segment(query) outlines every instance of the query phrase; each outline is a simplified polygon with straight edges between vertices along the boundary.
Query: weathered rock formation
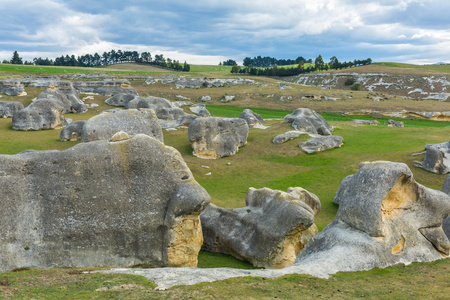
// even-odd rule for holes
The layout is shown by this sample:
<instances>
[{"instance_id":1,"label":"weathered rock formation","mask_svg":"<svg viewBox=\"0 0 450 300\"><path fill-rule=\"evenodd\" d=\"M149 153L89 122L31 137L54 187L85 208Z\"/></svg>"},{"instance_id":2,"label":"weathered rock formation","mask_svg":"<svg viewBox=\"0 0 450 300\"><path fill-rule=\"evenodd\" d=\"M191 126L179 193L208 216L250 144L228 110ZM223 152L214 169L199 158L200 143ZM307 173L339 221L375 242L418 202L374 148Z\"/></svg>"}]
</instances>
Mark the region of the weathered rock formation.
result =
<instances>
[{"instance_id":1,"label":"weathered rock formation","mask_svg":"<svg viewBox=\"0 0 450 300\"><path fill-rule=\"evenodd\" d=\"M206 108L205 104L198 104L190 108L190 110L194 113L200 116L201 117L210 117L211 115L209 111Z\"/></svg>"},{"instance_id":2,"label":"weathered rock formation","mask_svg":"<svg viewBox=\"0 0 450 300\"><path fill-rule=\"evenodd\" d=\"M82 131L81 142L87 142L97 140L109 140L115 134L120 131L123 131L132 136L139 134L146 134L162 142L163 142L163 135L161 127L154 111L150 109L129 109L127 110L117 109L105 111L93 117L86 121Z\"/></svg>"},{"instance_id":3,"label":"weathered rock formation","mask_svg":"<svg viewBox=\"0 0 450 300\"><path fill-rule=\"evenodd\" d=\"M10 96L19 96L25 93L24 89L24 85L17 79L8 79L4 80L0 80L0 93L3 93Z\"/></svg>"},{"instance_id":4,"label":"weathered rock formation","mask_svg":"<svg viewBox=\"0 0 450 300\"><path fill-rule=\"evenodd\" d=\"M375 120L365 120L355 119L351 121L354 122L358 124L371 125L377 126L379 123L379 121Z\"/></svg>"},{"instance_id":5,"label":"weathered rock formation","mask_svg":"<svg viewBox=\"0 0 450 300\"><path fill-rule=\"evenodd\" d=\"M278 135L273 139L273 143L275 144L279 144L287 142L289 140L291 140L298 137L303 134L309 134L303 131L295 130L297 131L289 131L282 134Z\"/></svg>"},{"instance_id":6,"label":"weathered rock formation","mask_svg":"<svg viewBox=\"0 0 450 300\"><path fill-rule=\"evenodd\" d=\"M399 263L408 263L416 261L433 261L448 256L450 248L450 243L442 228L443 221L450 215L450 197L443 192L430 189L417 183L406 164L378 161L370 163L361 163L359 169L355 174L344 179L337 195L339 207L336 217L325 229L310 240L308 244L298 257L295 264L300 269L309 270L310 274L331 274L341 271L367 270L377 267L385 267Z\"/></svg>"},{"instance_id":7,"label":"weathered rock formation","mask_svg":"<svg viewBox=\"0 0 450 300\"><path fill-rule=\"evenodd\" d=\"M121 93L126 93L136 95L138 95L137 91L133 88L128 80L106 80L104 81L77 81L73 82L74 88L78 90L79 92L84 93L94 93L106 96L110 96Z\"/></svg>"},{"instance_id":8,"label":"weathered rock formation","mask_svg":"<svg viewBox=\"0 0 450 300\"><path fill-rule=\"evenodd\" d=\"M419 162L419 166L420 166L429 171L440 174L445 174L450 172L450 141L439 144L427 144L425 147L426 151L425 153L425 157L423 162Z\"/></svg>"},{"instance_id":9,"label":"weathered rock formation","mask_svg":"<svg viewBox=\"0 0 450 300\"><path fill-rule=\"evenodd\" d=\"M390 119L386 122L388 122L388 125L386 126L393 127L404 127L404 123L401 121L397 121Z\"/></svg>"},{"instance_id":10,"label":"weathered rock formation","mask_svg":"<svg viewBox=\"0 0 450 300\"><path fill-rule=\"evenodd\" d=\"M208 205L210 198L206 191L196 182L178 151L146 135L138 135L132 138L122 132L109 141L100 141L79 144L65 151L27 151L14 155L0 155L0 188L2 192L0 216L0 272L20 268L81 267L104 266L196 266L198 253L202 244L202 234L199 217L200 212Z\"/></svg>"},{"instance_id":11,"label":"weathered rock formation","mask_svg":"<svg viewBox=\"0 0 450 300\"><path fill-rule=\"evenodd\" d=\"M241 118L245 120L250 128L258 127L260 126L264 126L264 121L262 117L258 114L249 109L245 109L240 115L239 118Z\"/></svg>"},{"instance_id":12,"label":"weathered rock formation","mask_svg":"<svg viewBox=\"0 0 450 300\"><path fill-rule=\"evenodd\" d=\"M248 84L252 85L256 83L255 81L249 79L235 78L230 79L210 78L193 78L189 76L173 77L175 76L163 76L162 78L148 77L146 81L147 84L161 83L162 84L175 84L177 89L182 88L194 88L192 89L204 88L221 87L229 85L237 85Z\"/></svg>"},{"instance_id":13,"label":"weathered rock formation","mask_svg":"<svg viewBox=\"0 0 450 300\"><path fill-rule=\"evenodd\" d=\"M84 120L79 120L66 125L61 131L60 136L60 140L63 141L74 141L81 140L84 125L85 125L86 121Z\"/></svg>"},{"instance_id":14,"label":"weathered rock formation","mask_svg":"<svg viewBox=\"0 0 450 300\"><path fill-rule=\"evenodd\" d=\"M43 92L38 95L34 101L38 101L44 99L51 100L56 102L60 104L64 107L64 112L67 113L71 112L76 113L82 113L87 112L88 106L82 102L79 98L78 92L74 89L71 84L61 86L64 89L56 88L51 84L50 87Z\"/></svg>"},{"instance_id":15,"label":"weathered rock formation","mask_svg":"<svg viewBox=\"0 0 450 300\"><path fill-rule=\"evenodd\" d=\"M442 189L442 193L443 192L450 196L450 176L449 174L444 182ZM446 218L443 223L443 229L449 239L450 239L450 216Z\"/></svg>"},{"instance_id":16,"label":"weathered rock formation","mask_svg":"<svg viewBox=\"0 0 450 300\"><path fill-rule=\"evenodd\" d=\"M313 135L308 141L299 143L298 146L308 153L311 153L323 151L334 148L338 148L342 146L343 144L343 138L340 136L327 136Z\"/></svg>"},{"instance_id":17,"label":"weathered rock formation","mask_svg":"<svg viewBox=\"0 0 450 300\"><path fill-rule=\"evenodd\" d=\"M243 146L246 144L249 130L247 123L245 120L237 118L228 118L208 117L206 118L197 118L190 123L188 131L188 136L190 144L193 150L193 154L198 157L208 159L214 159L235 154L238 150L238 148Z\"/></svg>"},{"instance_id":18,"label":"weathered rock formation","mask_svg":"<svg viewBox=\"0 0 450 300\"><path fill-rule=\"evenodd\" d=\"M65 111L65 107L60 103L56 101L48 99L41 99L33 102L30 105L14 114L12 120L12 128L15 130L22 130L26 131L31 130L56 129L64 127L67 123L67 122L63 114Z\"/></svg>"},{"instance_id":19,"label":"weathered rock formation","mask_svg":"<svg viewBox=\"0 0 450 300\"><path fill-rule=\"evenodd\" d=\"M7 118L7 117L11 117L18 111L24 108L23 104L21 102L5 101L0 101L0 117Z\"/></svg>"},{"instance_id":20,"label":"weathered rock formation","mask_svg":"<svg viewBox=\"0 0 450 300\"><path fill-rule=\"evenodd\" d=\"M442 189L442 191L450 196L450 175L448 175L444 182Z\"/></svg>"},{"instance_id":21,"label":"weathered rock formation","mask_svg":"<svg viewBox=\"0 0 450 300\"><path fill-rule=\"evenodd\" d=\"M292 123L292 125L296 130L300 130L315 134L326 135L330 135L333 130L332 126L330 126L326 120L319 114L312 110L308 108L297 108L293 113L288 115L284 117L284 122Z\"/></svg>"},{"instance_id":22,"label":"weathered rock formation","mask_svg":"<svg viewBox=\"0 0 450 300\"><path fill-rule=\"evenodd\" d=\"M246 207L235 209L221 208L211 204L200 215L204 237L204 243L202 248L208 251L230 254L240 259L249 261L255 266L269 268L282 268L293 264L297 256L308 242L310 238L319 231L314 224L314 217L320 210L320 202L317 196L301 188L290 188L285 192L266 188L258 189L250 188L246 197Z\"/></svg>"},{"instance_id":23,"label":"weathered rock formation","mask_svg":"<svg viewBox=\"0 0 450 300\"><path fill-rule=\"evenodd\" d=\"M104 101L106 102L105 103L112 106L125 107L127 107L129 102L134 100L137 101L143 100L144 99L136 95L127 93L118 93ZM132 108L137 108L135 107L129 107Z\"/></svg>"}]
</instances>

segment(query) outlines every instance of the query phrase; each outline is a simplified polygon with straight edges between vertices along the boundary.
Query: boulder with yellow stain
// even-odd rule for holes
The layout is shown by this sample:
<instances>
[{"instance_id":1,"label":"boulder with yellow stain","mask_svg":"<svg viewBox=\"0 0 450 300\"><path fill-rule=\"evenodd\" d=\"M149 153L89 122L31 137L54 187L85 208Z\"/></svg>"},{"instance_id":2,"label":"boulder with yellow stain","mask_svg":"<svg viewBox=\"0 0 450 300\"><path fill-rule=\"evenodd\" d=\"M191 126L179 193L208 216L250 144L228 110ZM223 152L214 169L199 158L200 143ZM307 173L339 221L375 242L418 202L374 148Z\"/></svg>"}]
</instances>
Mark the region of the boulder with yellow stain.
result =
<instances>
[{"instance_id":1,"label":"boulder with yellow stain","mask_svg":"<svg viewBox=\"0 0 450 300\"><path fill-rule=\"evenodd\" d=\"M284 192L267 188L258 189L250 188L246 197L246 207L234 209L221 208L210 204L201 215L204 238L203 249L209 251L230 254L242 260L248 261L257 267L274 268L282 268L292 265L300 252L308 242L310 238L316 234L318 230L314 223L314 217L320 210L320 202L317 196L297 186Z\"/></svg>"},{"instance_id":2,"label":"boulder with yellow stain","mask_svg":"<svg viewBox=\"0 0 450 300\"><path fill-rule=\"evenodd\" d=\"M126 267L139 265L155 267L174 266L196 266L198 253L203 242L199 214L210 202L210 196L195 180L178 151L149 136L141 134L133 137L120 131L110 141L104 140L82 143L64 151L27 151L14 155L0 155L0 207L0 272L21 268L117 266Z\"/></svg>"},{"instance_id":3,"label":"boulder with yellow stain","mask_svg":"<svg viewBox=\"0 0 450 300\"><path fill-rule=\"evenodd\" d=\"M438 144L427 144L425 147L426 151L424 161L418 165L429 171L440 174L445 174L450 172L450 141Z\"/></svg>"},{"instance_id":4,"label":"boulder with yellow stain","mask_svg":"<svg viewBox=\"0 0 450 300\"><path fill-rule=\"evenodd\" d=\"M381 161L361 163L358 171L353 175L347 177L343 180L334 201L340 205L335 218L322 232L313 237L297 259L295 264L310 274L333 274L339 271L347 271L366 270L378 267L385 267L399 263L409 263L417 261L432 261L443 258L448 257L450 249L450 243L442 228L443 222L450 214L450 196L440 191L430 189L421 185L414 180L412 173L406 164Z\"/></svg>"},{"instance_id":5,"label":"boulder with yellow stain","mask_svg":"<svg viewBox=\"0 0 450 300\"><path fill-rule=\"evenodd\" d=\"M215 159L233 155L238 152L239 147L244 146L247 142L249 127L247 123L244 119L236 118L205 117L207 118L196 118L190 123L188 131L188 138L194 155L200 158L209 159Z\"/></svg>"},{"instance_id":6,"label":"boulder with yellow stain","mask_svg":"<svg viewBox=\"0 0 450 300\"><path fill-rule=\"evenodd\" d=\"M63 141L76 141L81 140L81 138L83 127L86 122L85 120L79 120L71 123L65 126L61 131L60 136L60 140Z\"/></svg>"}]
</instances>

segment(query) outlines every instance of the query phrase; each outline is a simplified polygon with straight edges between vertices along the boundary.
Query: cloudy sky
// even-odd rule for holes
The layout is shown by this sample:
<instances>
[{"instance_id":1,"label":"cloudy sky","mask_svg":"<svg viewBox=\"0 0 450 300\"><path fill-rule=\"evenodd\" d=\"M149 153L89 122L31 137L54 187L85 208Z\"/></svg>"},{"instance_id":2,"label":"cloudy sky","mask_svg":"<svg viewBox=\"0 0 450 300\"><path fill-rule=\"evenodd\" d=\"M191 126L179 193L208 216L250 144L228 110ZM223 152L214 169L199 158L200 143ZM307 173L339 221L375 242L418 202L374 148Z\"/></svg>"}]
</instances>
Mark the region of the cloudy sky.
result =
<instances>
[{"instance_id":1,"label":"cloudy sky","mask_svg":"<svg viewBox=\"0 0 450 300\"><path fill-rule=\"evenodd\" d=\"M18 51L23 60L31 60L35 57L52 58L66 54L75 55L102 53L113 49L146 51L193 64L215 64L230 58L242 63L243 57L266 56L294 59L299 56L315 59L320 53L327 62L331 56L336 56L340 61L371 58L375 61L390 61L425 64L450 61L450 1L446 0L241 0L164 0L91 0L25 0L18 5L17 0L0 0L1 23L0 30L0 60L11 59L13 51Z\"/></svg>"}]
</instances>

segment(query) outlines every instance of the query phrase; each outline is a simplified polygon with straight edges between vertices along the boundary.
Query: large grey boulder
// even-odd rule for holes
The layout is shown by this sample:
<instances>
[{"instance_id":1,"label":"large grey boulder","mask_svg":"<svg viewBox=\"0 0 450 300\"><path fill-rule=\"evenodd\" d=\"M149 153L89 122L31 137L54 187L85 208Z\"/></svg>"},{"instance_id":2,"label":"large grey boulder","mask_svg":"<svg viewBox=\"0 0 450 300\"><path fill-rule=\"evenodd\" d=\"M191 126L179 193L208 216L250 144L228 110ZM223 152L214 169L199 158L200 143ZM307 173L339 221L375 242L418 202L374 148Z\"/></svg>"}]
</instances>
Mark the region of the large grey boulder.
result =
<instances>
[{"instance_id":1,"label":"large grey boulder","mask_svg":"<svg viewBox=\"0 0 450 300\"><path fill-rule=\"evenodd\" d=\"M202 243L202 234L199 217L200 212L208 205L210 198L206 191L197 183L178 151L146 135L138 135L132 138L123 132L118 134L110 141L99 141L79 144L65 151L27 151L14 155L0 155L0 188L2 192L0 216L0 272L21 268L82 267L105 266L196 266L198 253Z\"/></svg>"},{"instance_id":2,"label":"large grey boulder","mask_svg":"<svg viewBox=\"0 0 450 300\"><path fill-rule=\"evenodd\" d=\"M196 104L195 106L191 107L190 108L191 111L196 114L200 116L201 117L211 117L211 115L209 111L206 108L205 104Z\"/></svg>"},{"instance_id":3,"label":"large grey boulder","mask_svg":"<svg viewBox=\"0 0 450 300\"><path fill-rule=\"evenodd\" d=\"M450 197L443 192L427 188L419 184L413 179L413 175L406 164L380 161L369 163L361 163L358 171L344 181L336 196L338 198L339 208L335 218L322 232L313 237L298 257L295 264L300 269L305 269L312 274L322 275L333 274L339 271L347 271L366 270L378 267L385 267L400 263L410 263L416 261L432 261L448 257L450 246L450 242L442 229L443 220L450 215Z\"/></svg>"},{"instance_id":4,"label":"large grey boulder","mask_svg":"<svg viewBox=\"0 0 450 300\"><path fill-rule=\"evenodd\" d=\"M11 117L18 111L24 108L23 104L21 102L7 101L0 101L0 117L7 118L7 117Z\"/></svg>"},{"instance_id":5,"label":"large grey boulder","mask_svg":"<svg viewBox=\"0 0 450 300\"><path fill-rule=\"evenodd\" d=\"M260 126L264 126L264 121L262 117L258 114L249 109L245 109L240 115L239 118L241 118L245 120L250 128L258 127Z\"/></svg>"},{"instance_id":6,"label":"large grey boulder","mask_svg":"<svg viewBox=\"0 0 450 300\"><path fill-rule=\"evenodd\" d=\"M135 101L139 101L144 99L136 95L127 93L119 93L105 100L105 103L112 106L125 107L127 107L129 102L134 100ZM137 108L135 107L128 107L131 108Z\"/></svg>"},{"instance_id":7,"label":"large grey boulder","mask_svg":"<svg viewBox=\"0 0 450 300\"><path fill-rule=\"evenodd\" d=\"M282 134L278 135L274 138L272 142L275 144L279 144L284 143L290 140L297 138L301 135L304 134L309 134L303 131L296 130L294 131L289 131Z\"/></svg>"},{"instance_id":8,"label":"large grey boulder","mask_svg":"<svg viewBox=\"0 0 450 300\"><path fill-rule=\"evenodd\" d=\"M83 127L86 122L85 120L79 120L66 125L61 131L60 136L60 140L63 141L74 141L81 140Z\"/></svg>"},{"instance_id":9,"label":"large grey boulder","mask_svg":"<svg viewBox=\"0 0 450 300\"><path fill-rule=\"evenodd\" d=\"M379 123L379 121L375 120L367 120L353 119L352 122L354 122L358 124L371 125L377 126Z\"/></svg>"},{"instance_id":10,"label":"large grey boulder","mask_svg":"<svg viewBox=\"0 0 450 300\"><path fill-rule=\"evenodd\" d=\"M334 148L338 148L342 146L343 144L343 138L340 136L327 136L313 135L308 141L299 143L298 146L308 153L320 152Z\"/></svg>"},{"instance_id":11,"label":"large grey boulder","mask_svg":"<svg viewBox=\"0 0 450 300\"><path fill-rule=\"evenodd\" d=\"M3 93L10 96L19 96L24 94L25 93L24 89L24 85L17 79L7 79L5 80L0 80L0 93Z\"/></svg>"},{"instance_id":12,"label":"large grey boulder","mask_svg":"<svg viewBox=\"0 0 450 300\"><path fill-rule=\"evenodd\" d=\"M190 123L188 131L188 139L193 150L193 154L198 157L208 159L215 159L226 156L234 155L238 150L238 148L243 146L246 144L249 130L247 123L245 120L237 118L228 118L208 117L206 118L197 118Z\"/></svg>"},{"instance_id":13,"label":"large grey boulder","mask_svg":"<svg viewBox=\"0 0 450 300\"><path fill-rule=\"evenodd\" d=\"M388 125L386 126L393 127L404 127L404 123L401 121L397 121L390 119L386 122L388 122Z\"/></svg>"},{"instance_id":14,"label":"large grey boulder","mask_svg":"<svg viewBox=\"0 0 450 300\"><path fill-rule=\"evenodd\" d=\"M67 122L63 114L65 111L65 107L58 101L47 99L42 99L32 102L30 105L14 114L12 120L12 128L15 130L22 130L26 131L30 130L57 129L64 127L67 123Z\"/></svg>"},{"instance_id":15,"label":"large grey boulder","mask_svg":"<svg viewBox=\"0 0 450 300\"><path fill-rule=\"evenodd\" d=\"M333 130L332 126L319 114L312 110L308 108L297 108L293 113L288 115L284 117L284 122L291 123L296 130L300 130L308 132L314 134L326 135L330 135Z\"/></svg>"},{"instance_id":16,"label":"large grey boulder","mask_svg":"<svg viewBox=\"0 0 450 300\"><path fill-rule=\"evenodd\" d=\"M145 134L155 138L162 142L163 142L163 135L161 127L154 111L150 109L130 109L126 110L118 109L112 109L114 110L105 111L89 119L83 127L81 141L83 142L87 142L95 140L109 140L116 132L123 131L132 136L138 134Z\"/></svg>"},{"instance_id":17,"label":"large grey boulder","mask_svg":"<svg viewBox=\"0 0 450 300\"><path fill-rule=\"evenodd\" d=\"M423 162L419 162L419 166L420 166L429 171L440 174L445 174L450 172L450 141L438 144L429 144L425 145L426 152L425 153L425 157Z\"/></svg>"},{"instance_id":18,"label":"large grey boulder","mask_svg":"<svg viewBox=\"0 0 450 300\"><path fill-rule=\"evenodd\" d=\"M74 87L72 82L68 81L60 81L58 86L57 89L63 93L69 101L70 103L70 111L68 112L79 113L83 113L87 111L88 109L88 105L84 104L84 103L80 98L79 93ZM53 87L52 83L49 88Z\"/></svg>"},{"instance_id":19,"label":"large grey boulder","mask_svg":"<svg viewBox=\"0 0 450 300\"><path fill-rule=\"evenodd\" d=\"M230 254L242 260L250 261L254 266L269 268L282 268L293 264L297 256L307 243L310 238L319 231L314 224L314 217L320 210L320 202L317 196L301 188L290 188L285 192L266 188L258 189L250 188L247 194L245 207L236 209L221 208L211 204L200 215L203 230L204 240L203 249L209 251Z\"/></svg>"},{"instance_id":20,"label":"large grey boulder","mask_svg":"<svg viewBox=\"0 0 450 300\"><path fill-rule=\"evenodd\" d=\"M138 92L133 88L128 80L105 80L103 81L75 81L73 84L78 91L82 93L94 93L106 96L111 96L117 94L124 93L129 94L138 95Z\"/></svg>"}]
</instances>

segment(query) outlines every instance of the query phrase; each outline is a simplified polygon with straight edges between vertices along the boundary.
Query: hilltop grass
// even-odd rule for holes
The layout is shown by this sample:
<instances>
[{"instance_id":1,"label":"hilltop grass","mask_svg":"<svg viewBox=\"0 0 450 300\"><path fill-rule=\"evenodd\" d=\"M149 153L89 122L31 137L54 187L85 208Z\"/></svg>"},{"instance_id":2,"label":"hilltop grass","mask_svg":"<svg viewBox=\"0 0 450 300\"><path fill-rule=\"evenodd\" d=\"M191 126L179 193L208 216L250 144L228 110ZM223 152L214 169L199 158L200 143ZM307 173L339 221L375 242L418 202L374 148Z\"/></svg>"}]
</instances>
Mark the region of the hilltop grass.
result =
<instances>
[{"instance_id":1,"label":"hilltop grass","mask_svg":"<svg viewBox=\"0 0 450 300\"><path fill-rule=\"evenodd\" d=\"M402 63L390 62L376 62L378 63L374 63L374 65L379 65L389 67L405 69L413 69L419 71L429 71L446 73L450 73L450 65L446 64L447 65L431 65L433 64L427 65L418 65Z\"/></svg>"}]
</instances>

